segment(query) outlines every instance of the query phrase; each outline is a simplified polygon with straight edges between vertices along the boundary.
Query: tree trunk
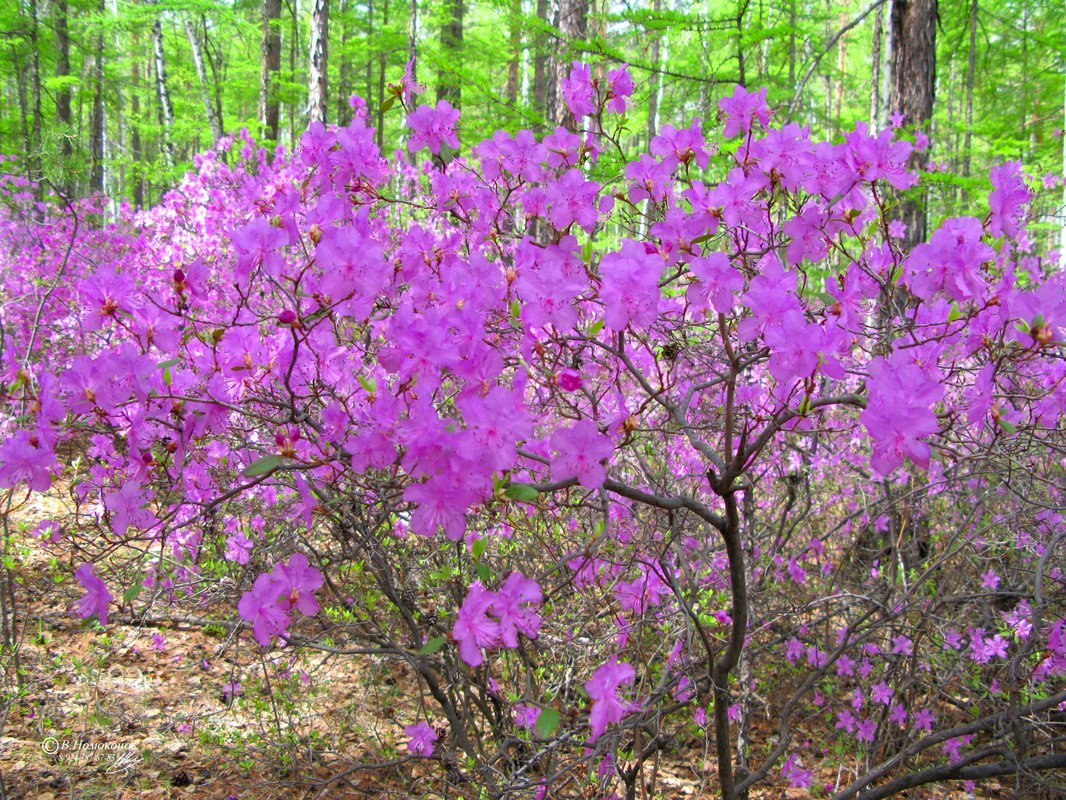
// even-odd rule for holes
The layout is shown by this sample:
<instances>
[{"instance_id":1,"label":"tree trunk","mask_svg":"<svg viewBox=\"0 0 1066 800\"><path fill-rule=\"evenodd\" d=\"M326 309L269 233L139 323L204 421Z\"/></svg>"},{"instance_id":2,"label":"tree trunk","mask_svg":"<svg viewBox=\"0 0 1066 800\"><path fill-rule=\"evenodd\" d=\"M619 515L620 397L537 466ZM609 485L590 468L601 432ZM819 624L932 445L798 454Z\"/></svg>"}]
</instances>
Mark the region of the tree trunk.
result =
<instances>
[{"instance_id":1,"label":"tree trunk","mask_svg":"<svg viewBox=\"0 0 1066 800\"><path fill-rule=\"evenodd\" d=\"M550 65L547 48L546 37L543 32L538 31L535 42L533 87L534 105L539 116L549 122L555 118L554 109L548 91L548 73ZM536 13L539 20L543 23L548 19L549 8L548 0L537 0ZM544 127L538 124L538 131Z\"/></svg>"},{"instance_id":2,"label":"tree trunk","mask_svg":"<svg viewBox=\"0 0 1066 800\"><path fill-rule=\"evenodd\" d=\"M881 69L882 47L884 35L883 21L884 15L884 7L882 4L875 13L871 59L872 65L871 87L869 121L871 131L877 133L881 127L880 117L881 97Z\"/></svg>"},{"instance_id":3,"label":"tree trunk","mask_svg":"<svg viewBox=\"0 0 1066 800\"><path fill-rule=\"evenodd\" d=\"M203 51L205 56L206 64L210 71L210 87L209 96L214 105L215 114L220 132L225 133L225 128L220 80L219 75L217 50L213 56L208 23L205 15L201 14L200 19L203 36Z\"/></svg>"},{"instance_id":4,"label":"tree trunk","mask_svg":"<svg viewBox=\"0 0 1066 800\"><path fill-rule=\"evenodd\" d=\"M31 179L40 180L42 176L41 161L41 95L39 37L39 24L37 0L30 0L30 14L31 18L30 39L30 59L29 63L30 75L31 103L32 124L31 129L31 148L28 154L28 162Z\"/></svg>"},{"instance_id":5,"label":"tree trunk","mask_svg":"<svg viewBox=\"0 0 1066 800\"><path fill-rule=\"evenodd\" d=\"M364 99L367 104L368 123L373 119L374 111L373 53L368 46L365 67L365 84ZM367 0L367 16L366 39L368 44L374 41L374 0Z\"/></svg>"},{"instance_id":6,"label":"tree trunk","mask_svg":"<svg viewBox=\"0 0 1066 800\"><path fill-rule=\"evenodd\" d=\"M318 122L325 123L327 119L328 91L328 46L329 24L329 0L312 0L309 59L309 98L308 102L309 122Z\"/></svg>"},{"instance_id":7,"label":"tree trunk","mask_svg":"<svg viewBox=\"0 0 1066 800\"><path fill-rule=\"evenodd\" d=\"M104 112L103 81L103 54L104 44L102 32L94 37L93 73L92 77L93 89L92 106L90 120L90 161L89 194L99 194L103 192L104 182L104 154L106 118ZM100 0L99 10L104 12L104 3Z\"/></svg>"},{"instance_id":8,"label":"tree trunk","mask_svg":"<svg viewBox=\"0 0 1066 800\"><path fill-rule=\"evenodd\" d=\"M159 122L161 129L161 149L167 167L173 166L174 158L171 136L173 125L173 109L168 88L163 40L161 17L157 16L153 25L153 51L156 92L159 112Z\"/></svg>"},{"instance_id":9,"label":"tree trunk","mask_svg":"<svg viewBox=\"0 0 1066 800\"><path fill-rule=\"evenodd\" d=\"M444 7L446 15L440 31L440 43L442 58L446 60L438 75L437 101L447 100L453 107L461 107L461 84L460 69L463 59L463 20L465 12L464 0L446 0Z\"/></svg>"},{"instance_id":10,"label":"tree trunk","mask_svg":"<svg viewBox=\"0 0 1066 800\"><path fill-rule=\"evenodd\" d=\"M134 57L132 61L131 76L131 121L130 126L131 154L134 167L134 180L133 191L135 208L141 208L144 204L144 185L141 174L141 168L143 160L142 147L140 133L140 63L137 55L140 51L138 37L134 34L133 45Z\"/></svg>"},{"instance_id":11,"label":"tree trunk","mask_svg":"<svg viewBox=\"0 0 1066 800\"><path fill-rule=\"evenodd\" d=\"M973 106L973 100L975 73L975 63L976 41L978 9L978 0L972 0L970 10L970 19L968 63L967 70L964 147L964 157L962 175L969 177L971 169Z\"/></svg>"},{"instance_id":12,"label":"tree trunk","mask_svg":"<svg viewBox=\"0 0 1066 800\"><path fill-rule=\"evenodd\" d=\"M513 108L517 105L519 81L519 66L521 49L522 13L522 0L512 0L511 4L509 40L510 50L510 59L508 65L508 72L506 94L508 106Z\"/></svg>"},{"instance_id":13,"label":"tree trunk","mask_svg":"<svg viewBox=\"0 0 1066 800\"><path fill-rule=\"evenodd\" d=\"M279 121L278 76L281 64L281 45L280 26L281 0L263 0L262 9L262 35L261 48L262 64L260 80L260 106L259 115L263 136L273 142L277 142L279 131Z\"/></svg>"},{"instance_id":14,"label":"tree trunk","mask_svg":"<svg viewBox=\"0 0 1066 800\"><path fill-rule=\"evenodd\" d=\"M376 138L379 149L383 148L384 144L385 110L384 106L385 98L385 81L387 61L387 52L381 48L378 58L378 96ZM389 1L385 0L383 12L382 27L387 28L389 20Z\"/></svg>"},{"instance_id":15,"label":"tree trunk","mask_svg":"<svg viewBox=\"0 0 1066 800\"><path fill-rule=\"evenodd\" d=\"M338 125L345 125L351 120L351 109L349 105L349 98L351 94L351 60L348 53L350 38L350 0L342 0L335 9L335 31L339 26L340 36L340 43L339 54L335 52L335 58L339 59L337 94L337 112L336 121Z\"/></svg>"},{"instance_id":16,"label":"tree trunk","mask_svg":"<svg viewBox=\"0 0 1066 800\"><path fill-rule=\"evenodd\" d=\"M588 16L590 0L560 0L557 27L562 41L553 51L556 55L552 72L553 86L556 94L564 79L569 75L573 58L571 50L574 40L586 38L587 32ZM555 102L555 123L560 124L572 124L572 116L564 102Z\"/></svg>"},{"instance_id":17,"label":"tree trunk","mask_svg":"<svg viewBox=\"0 0 1066 800\"><path fill-rule=\"evenodd\" d=\"M184 20L184 29L190 45L194 66L200 86L201 100L203 104L212 138L212 146L222 138L221 122L217 114L217 110L212 100L209 82L202 48L193 21L187 15Z\"/></svg>"},{"instance_id":18,"label":"tree trunk","mask_svg":"<svg viewBox=\"0 0 1066 800\"><path fill-rule=\"evenodd\" d=\"M737 7L737 14L735 20L736 32L736 42L738 66L738 81L741 86L746 86L746 69L745 46L743 39L743 22L749 0L739 0Z\"/></svg>"},{"instance_id":19,"label":"tree trunk","mask_svg":"<svg viewBox=\"0 0 1066 800\"><path fill-rule=\"evenodd\" d=\"M892 11L892 83L890 106L894 112L903 113L906 124L917 128L926 127L932 118L936 77L935 46L937 0L894 0ZM907 226L905 245L907 250L926 239L926 204L924 198L907 198L900 206L900 218ZM916 151L911 158L910 167L914 168L924 156Z\"/></svg>"},{"instance_id":20,"label":"tree trunk","mask_svg":"<svg viewBox=\"0 0 1066 800\"><path fill-rule=\"evenodd\" d=\"M71 92L69 86L63 81L70 76L70 44L68 28L68 0L56 0L55 36L57 52L56 76L61 80L56 92L56 118L60 141L60 153L62 158L63 174L67 176L70 165L67 161L72 154L71 101ZM69 180L64 178L65 190L70 191L72 187Z\"/></svg>"},{"instance_id":21,"label":"tree trunk","mask_svg":"<svg viewBox=\"0 0 1066 800\"><path fill-rule=\"evenodd\" d=\"M651 38L651 60L652 66L656 71L653 75L653 84L650 89L648 103L647 136L649 147L651 141L656 135L658 124L658 115L660 95L662 90L662 79L660 58L661 54L661 37L657 29ZM658 17L661 11L661 0L654 0L652 9L658 25Z\"/></svg>"}]
</instances>

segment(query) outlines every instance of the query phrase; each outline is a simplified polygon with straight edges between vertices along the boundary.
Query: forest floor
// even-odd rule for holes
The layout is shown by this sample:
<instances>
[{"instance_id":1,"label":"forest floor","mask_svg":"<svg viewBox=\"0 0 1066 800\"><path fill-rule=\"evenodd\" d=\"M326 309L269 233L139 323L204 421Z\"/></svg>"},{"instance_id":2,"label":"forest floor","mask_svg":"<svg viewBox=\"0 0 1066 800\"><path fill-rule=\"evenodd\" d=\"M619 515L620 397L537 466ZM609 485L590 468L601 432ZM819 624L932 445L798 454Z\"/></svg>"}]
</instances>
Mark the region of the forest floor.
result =
<instances>
[{"instance_id":1,"label":"forest floor","mask_svg":"<svg viewBox=\"0 0 1066 800\"><path fill-rule=\"evenodd\" d=\"M68 578L70 565L57 564L27 531L13 553L20 641L17 668L22 678L16 688L14 665L9 662L0 714L0 797L52 800L187 798L191 800L304 800L315 798L372 798L438 797L441 767L434 761L406 757L402 720L411 718L412 691L397 665L367 656L271 653L275 667L267 671L263 654L233 633L231 605L219 607L214 624L210 608L198 610L204 617L146 616L149 622L114 613L105 629L74 614L80 588ZM643 798L713 798L715 765L705 740L696 738L661 757L653 794ZM754 791L753 800L789 800L817 796L779 784ZM909 793L911 800L963 800L965 793L940 786ZM757 720L753 737L756 744L772 734L768 722ZM453 789L450 798L478 797L475 786ZM841 776L815 773L816 782L835 784ZM1010 794L983 789L979 798L1010 798ZM599 797L571 788L557 797Z\"/></svg>"}]
</instances>

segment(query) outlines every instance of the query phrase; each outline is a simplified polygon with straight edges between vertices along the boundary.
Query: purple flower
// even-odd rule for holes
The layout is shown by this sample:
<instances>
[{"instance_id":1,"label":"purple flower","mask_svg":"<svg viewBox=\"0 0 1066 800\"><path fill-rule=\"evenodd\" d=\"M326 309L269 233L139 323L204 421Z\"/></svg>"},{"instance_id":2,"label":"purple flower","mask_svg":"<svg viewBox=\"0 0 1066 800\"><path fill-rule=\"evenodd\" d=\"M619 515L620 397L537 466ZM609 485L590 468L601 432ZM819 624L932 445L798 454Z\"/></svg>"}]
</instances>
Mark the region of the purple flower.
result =
<instances>
[{"instance_id":1,"label":"purple flower","mask_svg":"<svg viewBox=\"0 0 1066 800\"><path fill-rule=\"evenodd\" d=\"M568 77L563 79L561 86L563 99L570 111L578 118L593 114L595 110L595 93L591 78L591 69L589 65L575 61Z\"/></svg>"},{"instance_id":2,"label":"purple flower","mask_svg":"<svg viewBox=\"0 0 1066 800\"><path fill-rule=\"evenodd\" d=\"M453 627L452 636L459 644L460 657L470 666L479 666L484 660L482 649L496 646L500 640L500 624L487 615L497 600L496 595L477 581L469 586L467 596L459 610L456 622Z\"/></svg>"},{"instance_id":3,"label":"purple flower","mask_svg":"<svg viewBox=\"0 0 1066 800\"><path fill-rule=\"evenodd\" d=\"M272 637L287 630L290 621L288 615L278 604L278 598L281 586L273 574L266 573L257 577L250 591L243 593L238 604L238 611L241 618L253 624L253 630L256 640L261 646L266 647L270 645Z\"/></svg>"},{"instance_id":4,"label":"purple flower","mask_svg":"<svg viewBox=\"0 0 1066 800\"><path fill-rule=\"evenodd\" d=\"M872 686L871 697L872 701L878 703L885 705L889 705L894 694L893 690L886 682L882 681Z\"/></svg>"},{"instance_id":5,"label":"purple flower","mask_svg":"<svg viewBox=\"0 0 1066 800\"><path fill-rule=\"evenodd\" d=\"M39 445L28 431L20 430L7 438L0 446L0 488L12 488L25 484L32 490L40 492L47 491L51 484L49 470L55 464L55 455L49 448Z\"/></svg>"},{"instance_id":6,"label":"purple flower","mask_svg":"<svg viewBox=\"0 0 1066 800\"><path fill-rule=\"evenodd\" d=\"M742 133L746 134L751 130L753 121L757 119L764 128L769 124L770 112L766 104L766 91L765 87L754 93L749 93L744 87L737 85L731 97L723 98L719 101L719 108L725 119L725 126L723 132L724 138L731 138Z\"/></svg>"},{"instance_id":7,"label":"purple flower","mask_svg":"<svg viewBox=\"0 0 1066 800\"><path fill-rule=\"evenodd\" d=\"M499 619L499 636L504 646L515 649L518 645L517 637L519 632L531 639L536 639L541 623L541 618L535 609L527 607L527 604L539 606L543 599L541 589L535 580L524 576L518 572L512 572L505 581L492 604L492 611Z\"/></svg>"},{"instance_id":8,"label":"purple flower","mask_svg":"<svg viewBox=\"0 0 1066 800\"><path fill-rule=\"evenodd\" d=\"M419 722L404 728L404 734L408 736L407 749L411 754L426 757L432 756L435 748L435 743L438 739L438 735L434 729L424 722Z\"/></svg>"},{"instance_id":9,"label":"purple flower","mask_svg":"<svg viewBox=\"0 0 1066 800\"><path fill-rule=\"evenodd\" d=\"M605 730L608 724L620 722L627 713L634 710L634 706L618 697L617 690L621 685L631 683L636 675L633 667L627 663L619 663L613 655L609 661L598 668L583 686L592 700L590 719L592 734L590 741L595 741Z\"/></svg>"},{"instance_id":10,"label":"purple flower","mask_svg":"<svg viewBox=\"0 0 1066 800\"><path fill-rule=\"evenodd\" d=\"M94 575L93 566L84 562L74 573L76 578L82 585L87 592L81 599L78 606L78 613L83 618L97 616L101 625L107 625L108 605L114 598L107 589L102 579Z\"/></svg>"},{"instance_id":11,"label":"purple flower","mask_svg":"<svg viewBox=\"0 0 1066 800\"><path fill-rule=\"evenodd\" d=\"M443 143L454 149L459 147L459 141L455 129L461 113L443 99L437 103L435 108L425 105L421 105L407 117L406 125L412 131L407 145L410 152L414 153L426 147L434 154L439 154Z\"/></svg>"},{"instance_id":12,"label":"purple flower","mask_svg":"<svg viewBox=\"0 0 1066 800\"><path fill-rule=\"evenodd\" d=\"M551 448L557 453L551 464L551 472L552 480L558 481L576 477L582 487L590 490L600 488L606 479L606 469L601 462L613 455L614 447L609 437L600 433L596 423L584 418L568 428L556 430L552 435L550 441Z\"/></svg>"},{"instance_id":13,"label":"purple flower","mask_svg":"<svg viewBox=\"0 0 1066 800\"><path fill-rule=\"evenodd\" d=\"M525 730L531 731L535 729L536 724L541 712L540 708L534 705L519 704L515 706L514 712L516 725Z\"/></svg>"},{"instance_id":14,"label":"purple flower","mask_svg":"<svg viewBox=\"0 0 1066 800\"><path fill-rule=\"evenodd\" d=\"M296 608L305 616L312 616L318 612L319 607L313 593L324 584L322 573L309 565L306 556L301 553L294 553L288 561L276 565L273 572L280 588L280 593L284 596L281 601L285 606L286 611Z\"/></svg>"}]
</instances>

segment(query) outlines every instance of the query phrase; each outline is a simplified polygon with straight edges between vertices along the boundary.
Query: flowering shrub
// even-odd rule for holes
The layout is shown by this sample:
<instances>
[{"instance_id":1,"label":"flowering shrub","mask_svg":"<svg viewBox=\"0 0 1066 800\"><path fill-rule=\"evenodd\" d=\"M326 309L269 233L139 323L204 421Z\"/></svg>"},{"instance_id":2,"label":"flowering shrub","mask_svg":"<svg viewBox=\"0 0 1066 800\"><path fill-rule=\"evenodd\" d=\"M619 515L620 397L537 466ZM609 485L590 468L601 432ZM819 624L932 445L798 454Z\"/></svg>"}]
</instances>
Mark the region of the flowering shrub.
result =
<instances>
[{"instance_id":1,"label":"flowering shrub","mask_svg":"<svg viewBox=\"0 0 1066 800\"><path fill-rule=\"evenodd\" d=\"M996 169L986 216L948 219L909 254L902 249L893 193L913 186L909 142L859 126L840 143L817 141L795 123L774 128L765 93L738 89L720 103L726 144L708 145L700 122L664 131L610 178L595 170L622 151L617 119L633 86L624 69L599 79L577 64L561 90L576 123L543 136L500 133L446 164L441 147L457 148L458 111L443 103L411 110L409 151L430 150L430 163L383 158L360 110L347 128L311 126L296 153L270 161L248 140L229 142L232 167L211 152L159 207L97 226L98 205L36 207L20 179L6 177L2 226L4 429L0 473L10 504L47 489L69 493L71 514L42 528L42 546L76 553L82 615L106 622L111 605L135 614L157 603L206 602L214 580L204 561L222 551L243 577L230 606L262 649L344 647L398 661L424 690L401 733L409 756L441 764L440 781L473 780L488 795L573 796L588 781L601 796L646 786L648 762L686 736L714 742L718 793L733 799L764 780L850 797L882 797L925 782L1044 772L1064 765L1050 720L1061 714L1066 663L1061 562L1065 283L1025 229L1031 193L1019 164ZM751 738L755 717L771 719L776 735L763 745Z\"/></svg>"}]
</instances>

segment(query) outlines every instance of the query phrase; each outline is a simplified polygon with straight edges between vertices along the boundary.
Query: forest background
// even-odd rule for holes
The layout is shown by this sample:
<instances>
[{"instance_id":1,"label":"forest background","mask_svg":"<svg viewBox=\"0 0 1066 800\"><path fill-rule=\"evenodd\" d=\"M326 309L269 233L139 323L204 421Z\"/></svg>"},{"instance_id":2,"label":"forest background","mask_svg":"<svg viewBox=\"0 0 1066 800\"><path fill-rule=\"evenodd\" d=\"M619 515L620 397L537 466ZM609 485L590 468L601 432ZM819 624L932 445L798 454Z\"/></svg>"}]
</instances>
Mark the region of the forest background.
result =
<instances>
[{"instance_id":1,"label":"forest background","mask_svg":"<svg viewBox=\"0 0 1066 800\"><path fill-rule=\"evenodd\" d=\"M628 62L637 86L622 145L637 152L667 123L683 125L696 116L713 126L719 97L730 94L734 84L766 88L777 117L809 124L816 135L835 137L865 119L875 128L889 126L894 109L893 63L910 44L911 69L928 75L928 89L905 123L930 137L931 214L965 205L970 189L984 188L989 166L1018 158L1035 174L1058 173L1063 162L1066 32L1059 0L984 2L980 0L902 0L877 2L781 0L643 0L632 2L569 0L167 0L17 0L0 6L0 153L26 155L26 169L71 195L101 193L149 206L188 168L195 153L211 148L223 135L246 128L260 141L292 148L311 118L345 124L352 113L348 98L361 95L385 152L403 145L404 125L394 90L411 58L427 103L445 99L464 112L460 140L467 147L499 130L549 129L566 114L554 90L574 59L597 63L601 71Z\"/></svg>"}]
</instances>

